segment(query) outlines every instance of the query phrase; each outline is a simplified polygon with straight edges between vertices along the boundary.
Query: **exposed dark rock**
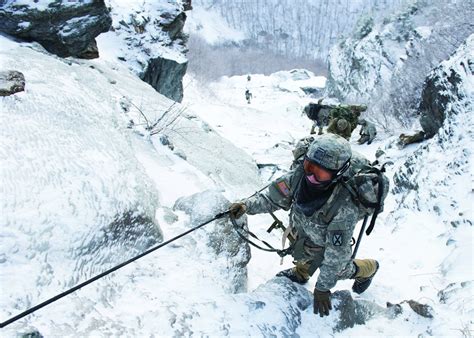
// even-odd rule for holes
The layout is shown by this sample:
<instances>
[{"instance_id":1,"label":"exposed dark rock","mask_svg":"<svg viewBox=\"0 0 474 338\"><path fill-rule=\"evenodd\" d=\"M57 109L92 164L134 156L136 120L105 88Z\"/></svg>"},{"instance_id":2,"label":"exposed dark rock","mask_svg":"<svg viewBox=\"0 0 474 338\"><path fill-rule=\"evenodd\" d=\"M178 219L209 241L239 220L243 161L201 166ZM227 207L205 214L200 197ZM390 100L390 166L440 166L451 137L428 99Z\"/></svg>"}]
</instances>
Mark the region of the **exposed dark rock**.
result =
<instances>
[{"instance_id":1,"label":"exposed dark rock","mask_svg":"<svg viewBox=\"0 0 474 338\"><path fill-rule=\"evenodd\" d=\"M192 0L183 0L183 7L184 11L188 11L193 9L192 2Z\"/></svg>"},{"instance_id":2,"label":"exposed dark rock","mask_svg":"<svg viewBox=\"0 0 474 338\"><path fill-rule=\"evenodd\" d=\"M184 37L183 29L185 24L186 18L186 13L182 12L174 18L170 23L162 22L160 23L162 26L163 31L167 32L171 39L173 40Z\"/></svg>"},{"instance_id":3,"label":"exposed dark rock","mask_svg":"<svg viewBox=\"0 0 474 338\"><path fill-rule=\"evenodd\" d=\"M434 136L442 125L448 113L456 113L456 106L449 104L458 100L462 100L465 95L462 90L462 77L466 75L459 73L459 69L447 68L442 64L432 71L425 82L422 94L422 100L419 107L420 123L428 138ZM461 69L468 70L473 75L469 68L464 67ZM471 61L466 59L465 66Z\"/></svg>"},{"instance_id":4,"label":"exposed dark rock","mask_svg":"<svg viewBox=\"0 0 474 338\"><path fill-rule=\"evenodd\" d=\"M34 330L26 333L21 333L20 332L19 337L24 338L42 338L44 337L38 330Z\"/></svg>"},{"instance_id":5,"label":"exposed dark rock","mask_svg":"<svg viewBox=\"0 0 474 338\"><path fill-rule=\"evenodd\" d=\"M323 90L321 88L315 87L311 87L307 86L305 87L301 87L301 90L307 95L311 95L314 97L320 97L322 94Z\"/></svg>"},{"instance_id":6,"label":"exposed dark rock","mask_svg":"<svg viewBox=\"0 0 474 338\"><path fill-rule=\"evenodd\" d=\"M112 20L103 0L83 2L70 2L66 4L60 0L50 0L46 9L37 8L34 4L28 5L9 2L5 5L1 1L0 16L0 31L27 41L37 41L48 51L62 57L72 56L89 58L97 57L95 37L101 33L109 30Z\"/></svg>"},{"instance_id":7,"label":"exposed dark rock","mask_svg":"<svg viewBox=\"0 0 474 338\"><path fill-rule=\"evenodd\" d=\"M409 300L405 302L407 302L412 310L417 313L417 314L426 318L433 318L433 311L432 307L426 304L422 304L416 301L412 300Z\"/></svg>"},{"instance_id":8,"label":"exposed dark rock","mask_svg":"<svg viewBox=\"0 0 474 338\"><path fill-rule=\"evenodd\" d=\"M18 71L10 70L8 71L0 71L0 96L8 96L14 94L18 92L24 91L25 83L25 78L23 74Z\"/></svg>"},{"instance_id":9,"label":"exposed dark rock","mask_svg":"<svg viewBox=\"0 0 474 338\"><path fill-rule=\"evenodd\" d=\"M142 80L148 83L160 93L174 101L181 102L183 98L183 90L182 79L186 72L187 66L187 62L179 63L174 60L161 57L148 60L148 65L143 74L140 76Z\"/></svg>"},{"instance_id":10,"label":"exposed dark rock","mask_svg":"<svg viewBox=\"0 0 474 338\"><path fill-rule=\"evenodd\" d=\"M89 45L88 45L84 51L77 55L78 58L85 59L91 59L98 58L99 56L99 52L96 41L94 40L92 40Z\"/></svg>"}]
</instances>

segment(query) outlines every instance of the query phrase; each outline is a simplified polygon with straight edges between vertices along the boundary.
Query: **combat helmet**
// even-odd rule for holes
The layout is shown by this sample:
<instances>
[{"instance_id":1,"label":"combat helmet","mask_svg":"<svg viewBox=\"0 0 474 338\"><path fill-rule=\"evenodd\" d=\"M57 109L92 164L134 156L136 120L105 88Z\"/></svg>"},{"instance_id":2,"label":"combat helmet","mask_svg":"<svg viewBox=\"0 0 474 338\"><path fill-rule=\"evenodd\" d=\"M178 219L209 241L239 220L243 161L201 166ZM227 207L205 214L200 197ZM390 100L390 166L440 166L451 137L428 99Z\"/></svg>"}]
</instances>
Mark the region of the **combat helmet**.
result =
<instances>
[{"instance_id":1,"label":"combat helmet","mask_svg":"<svg viewBox=\"0 0 474 338\"><path fill-rule=\"evenodd\" d=\"M345 119L341 118L337 120L337 124L336 125L338 130L341 131L345 130L349 125L348 121Z\"/></svg>"},{"instance_id":2,"label":"combat helmet","mask_svg":"<svg viewBox=\"0 0 474 338\"><path fill-rule=\"evenodd\" d=\"M329 133L317 137L310 145L306 153L305 160L322 167L327 170L333 173L333 177L330 183L333 183L340 179L344 173L349 168L352 155L351 148L349 142L339 135Z\"/></svg>"}]
</instances>

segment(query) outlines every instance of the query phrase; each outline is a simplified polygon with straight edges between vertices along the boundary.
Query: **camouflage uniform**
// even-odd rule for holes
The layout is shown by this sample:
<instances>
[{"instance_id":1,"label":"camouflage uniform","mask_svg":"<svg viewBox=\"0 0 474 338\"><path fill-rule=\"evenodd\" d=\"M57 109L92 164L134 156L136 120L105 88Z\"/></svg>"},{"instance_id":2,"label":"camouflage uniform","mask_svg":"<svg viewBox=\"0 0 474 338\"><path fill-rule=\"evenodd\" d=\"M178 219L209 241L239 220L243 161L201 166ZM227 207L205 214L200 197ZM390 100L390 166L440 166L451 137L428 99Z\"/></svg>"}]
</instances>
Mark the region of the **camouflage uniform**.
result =
<instances>
[{"instance_id":1,"label":"camouflage uniform","mask_svg":"<svg viewBox=\"0 0 474 338\"><path fill-rule=\"evenodd\" d=\"M310 119L314 121L314 122L311 128L310 134L314 134L317 126L319 135L323 134L323 127L327 125L331 108L331 106L326 105L322 104L322 100L319 100L318 103L310 103L306 105L303 111Z\"/></svg>"},{"instance_id":2,"label":"camouflage uniform","mask_svg":"<svg viewBox=\"0 0 474 338\"><path fill-rule=\"evenodd\" d=\"M368 108L364 105L339 105L330 110L330 119L343 118L348 121L351 126L351 133L357 127L358 119L360 116L361 112L365 111Z\"/></svg>"},{"instance_id":3,"label":"camouflage uniform","mask_svg":"<svg viewBox=\"0 0 474 338\"><path fill-rule=\"evenodd\" d=\"M426 135L425 134L423 131L418 131L412 135L400 134L398 142L401 147L407 146L406 145L414 143L421 142L424 140Z\"/></svg>"},{"instance_id":4,"label":"camouflage uniform","mask_svg":"<svg viewBox=\"0 0 474 338\"><path fill-rule=\"evenodd\" d=\"M327 133L332 133L343 137L347 140L349 140L351 136L352 128L350 124L343 118L333 118L330 123L327 129Z\"/></svg>"},{"instance_id":5,"label":"camouflage uniform","mask_svg":"<svg viewBox=\"0 0 474 338\"><path fill-rule=\"evenodd\" d=\"M304 169L300 166L270 184L267 189L243 201L249 214L265 213L279 209L290 210L290 227L294 228L296 240L293 256L296 261L296 267L300 273L311 275L319 268L320 272L316 285L317 289L323 291L329 290L336 285L337 280L352 278L356 272L356 268L351 257L351 239L356 224L364 215L352 199L350 193L338 182L326 202L310 216L306 216L295 201L297 193L304 175ZM366 159L354 153L351 161L360 161L368 163Z\"/></svg>"},{"instance_id":6,"label":"camouflage uniform","mask_svg":"<svg viewBox=\"0 0 474 338\"><path fill-rule=\"evenodd\" d=\"M374 124L363 119L361 119L359 123L362 126L360 131L359 134L361 136L359 140L357 141L359 144L363 144L367 142L367 144L371 144L374 139L376 135L376 129Z\"/></svg>"}]
</instances>

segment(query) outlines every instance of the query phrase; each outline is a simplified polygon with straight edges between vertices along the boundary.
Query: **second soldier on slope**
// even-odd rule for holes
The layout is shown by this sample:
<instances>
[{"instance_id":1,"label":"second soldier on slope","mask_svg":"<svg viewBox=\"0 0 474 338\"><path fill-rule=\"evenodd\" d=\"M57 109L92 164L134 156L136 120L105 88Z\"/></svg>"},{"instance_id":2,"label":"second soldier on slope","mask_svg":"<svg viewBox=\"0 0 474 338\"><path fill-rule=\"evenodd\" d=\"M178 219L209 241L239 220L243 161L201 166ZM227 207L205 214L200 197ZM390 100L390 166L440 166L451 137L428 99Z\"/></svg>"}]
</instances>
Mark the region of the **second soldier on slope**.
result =
<instances>
[{"instance_id":1,"label":"second soldier on slope","mask_svg":"<svg viewBox=\"0 0 474 338\"><path fill-rule=\"evenodd\" d=\"M326 134L318 137L311 143L305 155L303 164L270 184L266 190L240 202L234 203L230 206L230 214L237 219L245 213L250 215L274 211L279 209L290 210L290 228L295 239L293 255L295 267L279 272L277 276L285 277L297 283L305 284L318 268L319 274L314 291L314 313L319 313L321 317L328 314L331 307L331 290L336 284L338 280L354 278L353 291L360 294L368 288L379 266L377 261L372 259L352 259L351 240L356 223L363 217L363 212L347 189L340 183L350 170L351 163L365 163L369 161L359 155L352 153L350 145L344 138L333 134Z\"/></svg>"},{"instance_id":2,"label":"second soldier on slope","mask_svg":"<svg viewBox=\"0 0 474 338\"><path fill-rule=\"evenodd\" d=\"M361 125L361 129L359 133L360 137L361 138L357 141L360 145L366 143L370 145L374 139L376 135L377 134L375 125L373 123L369 122L364 119L360 119L357 123Z\"/></svg>"}]
</instances>

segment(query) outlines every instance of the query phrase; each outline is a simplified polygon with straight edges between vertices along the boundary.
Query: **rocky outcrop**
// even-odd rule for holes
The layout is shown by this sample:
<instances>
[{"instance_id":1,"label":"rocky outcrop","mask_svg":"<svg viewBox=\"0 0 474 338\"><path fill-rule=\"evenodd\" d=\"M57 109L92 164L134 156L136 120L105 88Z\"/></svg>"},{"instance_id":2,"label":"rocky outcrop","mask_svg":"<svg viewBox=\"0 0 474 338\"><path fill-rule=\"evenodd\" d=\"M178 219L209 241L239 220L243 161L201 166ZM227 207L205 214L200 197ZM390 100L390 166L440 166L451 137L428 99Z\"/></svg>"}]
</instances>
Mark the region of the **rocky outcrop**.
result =
<instances>
[{"instance_id":1,"label":"rocky outcrop","mask_svg":"<svg viewBox=\"0 0 474 338\"><path fill-rule=\"evenodd\" d=\"M431 69L449 56L472 32L468 18L474 14L473 8L464 2L447 3L439 0L431 2L415 2L399 13L387 18L383 22L373 21L369 18L362 20L353 35L332 48L329 57L329 71L327 85L327 96L337 97L340 101L361 102L369 105L367 114L382 125L411 127L416 117L424 82Z\"/></svg>"},{"instance_id":2,"label":"rocky outcrop","mask_svg":"<svg viewBox=\"0 0 474 338\"><path fill-rule=\"evenodd\" d=\"M148 60L148 64L144 72L141 76L142 80L148 83L160 93L165 96L177 102L181 102L183 98L183 87L182 80L186 72L187 66L187 62L180 63L172 59L159 57Z\"/></svg>"},{"instance_id":3,"label":"rocky outcrop","mask_svg":"<svg viewBox=\"0 0 474 338\"><path fill-rule=\"evenodd\" d=\"M468 201L458 197L462 191L469 195L470 189L464 183L470 179L472 131L474 127L474 123L471 117L474 107L474 33L458 49L449 59L444 61L430 73L425 84L422 101L420 107L421 123L426 133L433 138L414 152L396 172L394 176L395 187L393 191L399 199L400 206L420 211L426 208L444 220L450 226L456 227L462 224L473 224L465 211L471 208ZM441 177L431 176L436 170L444 173ZM436 196L441 196L450 203L444 205ZM443 154L442 161L439 160L439 154Z\"/></svg>"},{"instance_id":4,"label":"rocky outcrop","mask_svg":"<svg viewBox=\"0 0 474 338\"><path fill-rule=\"evenodd\" d=\"M98 53L95 39L100 33L108 31L112 21L107 8L102 0L82 2L69 2L58 0L43 1L39 4L36 0L30 4L23 3L18 4L14 1L5 1L0 1L0 31L28 41L37 41L48 51L62 57L72 56L82 58L93 58L98 57Z\"/></svg>"},{"instance_id":5,"label":"rocky outcrop","mask_svg":"<svg viewBox=\"0 0 474 338\"><path fill-rule=\"evenodd\" d=\"M0 96L8 96L14 94L18 92L24 91L25 85L25 78L23 73L16 71L10 70L12 71L0 71Z\"/></svg>"},{"instance_id":6,"label":"rocky outcrop","mask_svg":"<svg viewBox=\"0 0 474 338\"><path fill-rule=\"evenodd\" d=\"M148 83L158 92L175 101L181 102L183 95L182 79L187 70L187 61L185 57L187 36L182 32L187 17L179 2L169 1L164 3L148 2L125 5L115 1L111 0L113 24L113 31L104 36L104 40L118 38L124 42L118 52L117 58L126 63L133 72L143 80Z\"/></svg>"},{"instance_id":7,"label":"rocky outcrop","mask_svg":"<svg viewBox=\"0 0 474 338\"><path fill-rule=\"evenodd\" d=\"M427 78L424 84L422 95L422 100L419 107L420 123L427 137L431 137L435 135L443 124L446 118L453 114L458 114L460 110L469 109L473 112L474 104L471 90L468 86L473 81L474 75L474 55L472 51L474 48L474 34L467 41L464 48L472 52L459 54L453 57L455 60L443 63L432 71Z\"/></svg>"},{"instance_id":8,"label":"rocky outcrop","mask_svg":"<svg viewBox=\"0 0 474 338\"><path fill-rule=\"evenodd\" d=\"M204 240L216 256L226 257L226 266L222 267L215 265L215 269L222 269L223 279L228 282L227 288L230 292L234 293L246 291L247 281L247 265L250 259L250 248L247 242L242 239L233 228L233 223L226 217L220 219L205 227L206 237ZM190 216L190 222L194 227L212 218L217 214L223 211L230 203L220 192L212 191L206 191L204 192L195 194L188 197L178 199L174 205L174 209L183 211ZM247 226L246 221L243 226Z\"/></svg>"}]
</instances>

